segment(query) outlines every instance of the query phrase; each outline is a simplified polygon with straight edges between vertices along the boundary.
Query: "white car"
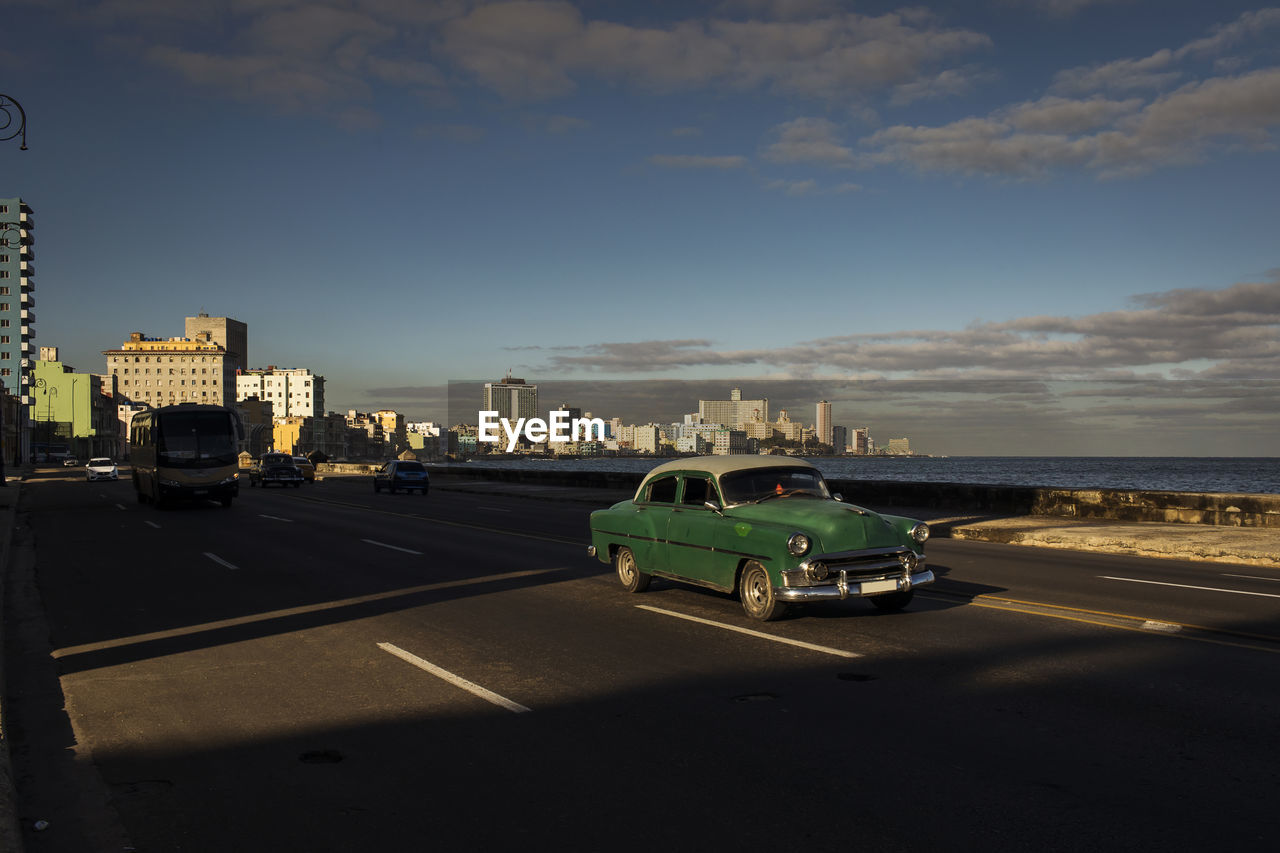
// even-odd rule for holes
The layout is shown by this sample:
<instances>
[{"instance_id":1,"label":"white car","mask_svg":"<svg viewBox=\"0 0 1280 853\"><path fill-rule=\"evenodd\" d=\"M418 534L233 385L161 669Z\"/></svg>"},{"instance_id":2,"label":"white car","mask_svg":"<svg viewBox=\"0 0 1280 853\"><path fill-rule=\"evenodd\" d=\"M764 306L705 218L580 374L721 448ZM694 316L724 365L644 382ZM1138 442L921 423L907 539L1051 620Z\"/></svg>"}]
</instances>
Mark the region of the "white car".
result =
<instances>
[{"instance_id":1,"label":"white car","mask_svg":"<svg viewBox=\"0 0 1280 853\"><path fill-rule=\"evenodd\" d=\"M118 480L118 470L116 465L110 458L91 458L86 467L86 476L88 481L103 480Z\"/></svg>"}]
</instances>

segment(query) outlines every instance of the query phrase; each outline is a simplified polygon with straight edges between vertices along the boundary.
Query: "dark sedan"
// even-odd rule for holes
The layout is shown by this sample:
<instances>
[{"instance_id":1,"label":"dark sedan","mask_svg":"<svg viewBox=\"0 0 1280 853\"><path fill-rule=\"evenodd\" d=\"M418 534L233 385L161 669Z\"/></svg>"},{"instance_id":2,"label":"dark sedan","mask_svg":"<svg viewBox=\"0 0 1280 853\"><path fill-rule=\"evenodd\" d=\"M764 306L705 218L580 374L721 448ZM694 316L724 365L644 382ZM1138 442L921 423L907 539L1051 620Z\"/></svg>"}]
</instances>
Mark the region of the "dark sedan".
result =
<instances>
[{"instance_id":1,"label":"dark sedan","mask_svg":"<svg viewBox=\"0 0 1280 853\"><path fill-rule=\"evenodd\" d=\"M250 486L265 486L273 484L284 486L300 487L304 479L302 473L294 463L291 455L282 453L269 453L263 455L250 470Z\"/></svg>"},{"instance_id":2,"label":"dark sedan","mask_svg":"<svg viewBox=\"0 0 1280 853\"><path fill-rule=\"evenodd\" d=\"M429 490L429 474L421 462L410 460L393 460L380 468L374 475L374 492L380 492L384 487L393 494L400 490L409 491L418 490L425 496Z\"/></svg>"}]
</instances>

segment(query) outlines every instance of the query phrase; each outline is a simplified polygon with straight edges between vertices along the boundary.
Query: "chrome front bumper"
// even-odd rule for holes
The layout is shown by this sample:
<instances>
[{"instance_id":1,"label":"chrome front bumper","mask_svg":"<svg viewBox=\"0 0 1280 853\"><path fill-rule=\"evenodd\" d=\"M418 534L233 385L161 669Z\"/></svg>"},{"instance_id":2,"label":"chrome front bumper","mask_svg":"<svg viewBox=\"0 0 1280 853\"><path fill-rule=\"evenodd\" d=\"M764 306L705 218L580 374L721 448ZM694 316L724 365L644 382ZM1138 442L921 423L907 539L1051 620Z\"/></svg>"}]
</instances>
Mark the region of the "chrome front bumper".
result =
<instances>
[{"instance_id":1,"label":"chrome front bumper","mask_svg":"<svg viewBox=\"0 0 1280 853\"><path fill-rule=\"evenodd\" d=\"M923 567L923 556L913 571L904 571L901 575L867 580L850 580L848 570L842 570L831 576L830 582L807 586L787 586L775 588L775 595L780 602L805 602L825 600L841 600L852 597L863 597L911 590L916 586L933 582L936 578L933 572Z\"/></svg>"}]
</instances>

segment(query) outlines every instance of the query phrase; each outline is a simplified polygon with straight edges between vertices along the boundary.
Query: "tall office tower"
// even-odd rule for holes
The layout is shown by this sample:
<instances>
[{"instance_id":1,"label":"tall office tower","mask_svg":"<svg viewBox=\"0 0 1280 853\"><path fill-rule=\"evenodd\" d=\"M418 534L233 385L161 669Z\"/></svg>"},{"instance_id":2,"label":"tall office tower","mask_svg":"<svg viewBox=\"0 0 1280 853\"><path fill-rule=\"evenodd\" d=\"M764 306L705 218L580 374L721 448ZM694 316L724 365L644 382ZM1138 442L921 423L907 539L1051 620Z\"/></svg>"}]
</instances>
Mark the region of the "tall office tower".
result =
<instances>
[{"instance_id":1,"label":"tall office tower","mask_svg":"<svg viewBox=\"0 0 1280 853\"><path fill-rule=\"evenodd\" d=\"M31 208L18 197L0 199L0 383L11 395L21 395L23 404L30 404L30 386L34 365L34 333L33 232L34 225Z\"/></svg>"},{"instance_id":2,"label":"tall office tower","mask_svg":"<svg viewBox=\"0 0 1280 853\"><path fill-rule=\"evenodd\" d=\"M197 316L185 318L184 336L188 339L195 340L200 334L207 334L212 342L220 345L227 351L229 366L233 373L237 370L244 371L248 369L247 346L247 325L240 321L225 317L211 317L202 311Z\"/></svg>"},{"instance_id":3,"label":"tall office tower","mask_svg":"<svg viewBox=\"0 0 1280 853\"><path fill-rule=\"evenodd\" d=\"M848 450L849 436L847 427L836 425L832 427L832 441L831 443L836 454L845 454Z\"/></svg>"},{"instance_id":4,"label":"tall office tower","mask_svg":"<svg viewBox=\"0 0 1280 853\"><path fill-rule=\"evenodd\" d=\"M325 414L324 393L324 377L312 373L309 369L301 368L284 369L269 365L266 369L239 370L235 376L236 400L242 401L254 396L271 404L274 417L321 417Z\"/></svg>"},{"instance_id":5,"label":"tall office tower","mask_svg":"<svg viewBox=\"0 0 1280 853\"><path fill-rule=\"evenodd\" d=\"M767 422L769 418L767 398L748 400L742 399L740 389L732 388L729 400L699 400L699 419L704 423L718 423L727 427L741 429L753 421Z\"/></svg>"},{"instance_id":6,"label":"tall office tower","mask_svg":"<svg viewBox=\"0 0 1280 853\"><path fill-rule=\"evenodd\" d=\"M815 429L819 443L829 445L833 444L832 406L830 402L823 400L816 404L816 412Z\"/></svg>"},{"instance_id":7,"label":"tall office tower","mask_svg":"<svg viewBox=\"0 0 1280 853\"><path fill-rule=\"evenodd\" d=\"M497 383L484 383L482 411L497 411L497 418L506 418L513 423L519 418L532 418L538 416L538 386L508 375Z\"/></svg>"}]
</instances>

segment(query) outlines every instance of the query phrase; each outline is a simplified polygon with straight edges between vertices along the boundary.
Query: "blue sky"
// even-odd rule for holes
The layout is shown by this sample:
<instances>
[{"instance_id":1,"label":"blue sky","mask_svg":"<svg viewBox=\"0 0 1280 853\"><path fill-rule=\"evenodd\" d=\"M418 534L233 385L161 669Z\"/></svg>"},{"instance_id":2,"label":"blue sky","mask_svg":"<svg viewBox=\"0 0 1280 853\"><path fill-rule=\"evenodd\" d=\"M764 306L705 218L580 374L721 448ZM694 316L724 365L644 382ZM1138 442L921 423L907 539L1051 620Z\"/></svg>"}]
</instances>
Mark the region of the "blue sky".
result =
<instances>
[{"instance_id":1,"label":"blue sky","mask_svg":"<svg viewBox=\"0 0 1280 853\"><path fill-rule=\"evenodd\" d=\"M1000 383L1126 383L1128 418L1072 450L1280 456L1276 385L1239 392L1240 380L1280 383L1280 255L1275 198L1280 197L1280 9L1251 4L1126 0L1009 0L913 5L802 0L726 0L720 3L220 0L192 4L152 0L0 0L0 90L26 108L29 151L0 142L0 196L21 195L36 212L37 345L55 345L79 371L102 371L102 353L136 331L171 337L199 310L249 323L251 364L308 367L326 377L329 409L393 407L415 418L445 418L448 380L520 375L533 379L794 381L837 400L836 416L884 438L907 432L929 452L1055 452L1041 420L1056 409L1002 392ZM825 380L914 382L868 425L865 401L820 392ZM572 401L607 417L606 400Z\"/></svg>"}]
</instances>

